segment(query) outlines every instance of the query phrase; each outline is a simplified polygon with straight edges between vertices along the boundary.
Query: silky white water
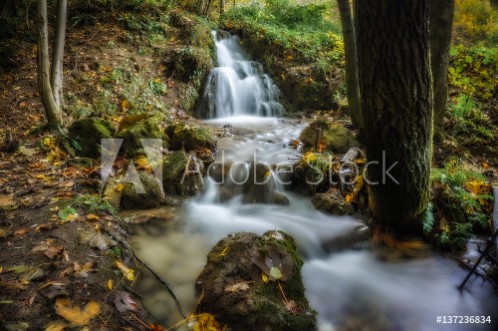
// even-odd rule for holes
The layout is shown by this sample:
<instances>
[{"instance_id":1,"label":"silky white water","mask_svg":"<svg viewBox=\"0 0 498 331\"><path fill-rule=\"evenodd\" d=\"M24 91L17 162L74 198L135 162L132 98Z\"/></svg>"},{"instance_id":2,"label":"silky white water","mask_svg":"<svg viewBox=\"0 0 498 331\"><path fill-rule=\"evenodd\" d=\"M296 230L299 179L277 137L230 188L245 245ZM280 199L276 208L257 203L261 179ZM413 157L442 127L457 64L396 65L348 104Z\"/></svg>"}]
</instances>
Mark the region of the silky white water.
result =
<instances>
[{"instance_id":1,"label":"silky white water","mask_svg":"<svg viewBox=\"0 0 498 331\"><path fill-rule=\"evenodd\" d=\"M367 229L363 222L352 217L340 217L327 215L315 210L307 197L285 192L291 203L286 207L267 204L243 204L238 196L222 203L216 199L219 187L205 178L205 191L188 201L177 211L175 221L147 224L133 239L139 255L171 285L186 311L195 305L194 287L196 278L205 264L207 253L218 240L231 233L249 231L261 234L268 230L280 229L293 236L305 261L302 272L310 304L317 311L320 330L326 331L335 330L368 331L495 330L498 321L496 293L480 279L472 278L462 293L456 288L467 273L453 262L436 254L422 258L410 259L385 258L385 254L368 244L358 244L365 236ZM307 124L298 120L249 116L259 114L244 107L242 94L251 94L249 90L240 91L241 86L235 79L216 88L222 89L213 101L212 115L220 118L206 121L206 125L218 128L229 125L233 130L233 136L218 139L217 162L239 162L264 161L270 164L286 163L293 164L299 156L299 152L289 146ZM180 319L168 294L152 279L141 284L149 310L168 325ZM233 71L226 77L235 77L235 72L242 58L240 46L231 39L217 40L218 55L221 71ZM492 324L438 324L436 318L441 315L491 315ZM219 101L229 108L225 113L218 106ZM278 185L279 190L284 190L283 185ZM239 114L246 115L225 117Z\"/></svg>"},{"instance_id":2,"label":"silky white water","mask_svg":"<svg viewBox=\"0 0 498 331\"><path fill-rule=\"evenodd\" d=\"M282 116L285 108L279 103L280 91L269 76L264 73L261 63L250 61L239 43L238 37L224 33L213 31L213 36L216 45L218 66L211 71L208 77L204 93L199 104L198 113L201 117L214 118L243 115L272 116Z\"/></svg>"}]
</instances>

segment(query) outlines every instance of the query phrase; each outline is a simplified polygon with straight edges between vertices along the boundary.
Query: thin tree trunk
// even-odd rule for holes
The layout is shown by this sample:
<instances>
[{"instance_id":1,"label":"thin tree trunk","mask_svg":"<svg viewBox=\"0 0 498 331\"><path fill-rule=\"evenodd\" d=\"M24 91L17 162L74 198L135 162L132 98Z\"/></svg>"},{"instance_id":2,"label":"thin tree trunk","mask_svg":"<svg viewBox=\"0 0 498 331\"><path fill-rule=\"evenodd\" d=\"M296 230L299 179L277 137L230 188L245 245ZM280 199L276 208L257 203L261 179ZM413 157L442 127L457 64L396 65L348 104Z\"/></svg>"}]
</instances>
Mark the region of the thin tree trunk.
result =
<instances>
[{"instance_id":1,"label":"thin tree trunk","mask_svg":"<svg viewBox=\"0 0 498 331\"><path fill-rule=\"evenodd\" d=\"M430 8L430 31L431 53L431 64L432 78L433 100L434 126L435 141L440 142L444 137L443 133L444 127L444 118L446 113L446 109L448 93L448 77L449 53L452 35L452 28L454 13L454 0L429 0Z\"/></svg>"},{"instance_id":2,"label":"thin tree trunk","mask_svg":"<svg viewBox=\"0 0 498 331\"><path fill-rule=\"evenodd\" d=\"M369 183L370 203L374 214L373 221L375 227L398 236L422 234L422 218L428 204L431 151L432 106L429 55L429 31L428 27L429 9L428 0L356 0L358 65L361 100L365 118L367 156L368 162L379 162L369 164L367 179Z\"/></svg>"},{"instance_id":3,"label":"thin tree trunk","mask_svg":"<svg viewBox=\"0 0 498 331\"><path fill-rule=\"evenodd\" d=\"M50 71L48 43L47 3L47 0L38 0L38 47L37 45L38 53L38 82L43 105L45 109L49 126L52 130L56 130L62 126L62 116L59 108L58 108L53 96L52 88L50 82Z\"/></svg>"},{"instance_id":4,"label":"thin tree trunk","mask_svg":"<svg viewBox=\"0 0 498 331\"><path fill-rule=\"evenodd\" d=\"M220 15L223 15L224 12L225 2L224 0L220 0L219 2L220 8L219 7L220 11Z\"/></svg>"},{"instance_id":5,"label":"thin tree trunk","mask_svg":"<svg viewBox=\"0 0 498 331\"><path fill-rule=\"evenodd\" d=\"M57 22L53 44L53 49L51 73L50 80L53 92L55 103L59 109L63 103L63 62L65 41L67 14L67 0L57 0Z\"/></svg>"},{"instance_id":6,"label":"thin tree trunk","mask_svg":"<svg viewBox=\"0 0 498 331\"><path fill-rule=\"evenodd\" d=\"M349 0L337 0L340 13L343 34L345 49L346 81L347 97L352 121L353 125L361 131L363 128L363 120L361 112L361 105L358 78L357 56L356 43L356 37L352 11Z\"/></svg>"}]
</instances>

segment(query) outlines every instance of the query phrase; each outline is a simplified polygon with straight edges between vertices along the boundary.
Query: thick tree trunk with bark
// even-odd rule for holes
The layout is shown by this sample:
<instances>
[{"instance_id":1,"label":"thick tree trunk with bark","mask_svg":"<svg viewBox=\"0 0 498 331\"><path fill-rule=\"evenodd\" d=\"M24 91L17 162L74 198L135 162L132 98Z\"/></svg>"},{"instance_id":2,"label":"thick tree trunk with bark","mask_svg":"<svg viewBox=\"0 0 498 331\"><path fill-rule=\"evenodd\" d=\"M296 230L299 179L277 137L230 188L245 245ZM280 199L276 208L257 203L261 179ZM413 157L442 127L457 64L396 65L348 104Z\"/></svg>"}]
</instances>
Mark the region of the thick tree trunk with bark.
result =
<instances>
[{"instance_id":1,"label":"thick tree trunk with bark","mask_svg":"<svg viewBox=\"0 0 498 331\"><path fill-rule=\"evenodd\" d=\"M443 141L444 118L446 113L446 109L448 93L448 77L449 53L452 35L452 28L454 13L454 0L429 0L430 6L430 39L432 82L433 94L434 129L435 141Z\"/></svg>"},{"instance_id":2,"label":"thick tree trunk with bark","mask_svg":"<svg viewBox=\"0 0 498 331\"><path fill-rule=\"evenodd\" d=\"M59 109L63 103L63 96L62 92L63 82L63 61L65 41L67 14L67 0L57 0L57 22L53 44L53 51L51 73L50 80L53 92L54 100Z\"/></svg>"},{"instance_id":3,"label":"thick tree trunk with bark","mask_svg":"<svg viewBox=\"0 0 498 331\"><path fill-rule=\"evenodd\" d=\"M428 0L356 0L357 26L357 40L360 90L363 112L365 117L367 157L369 163L368 174L371 207L374 214L373 224L382 230L391 232L399 236L422 233L422 218L428 204L431 151L432 118L430 69L429 64L429 31L428 27L429 9Z\"/></svg>"},{"instance_id":4,"label":"thick tree trunk with bark","mask_svg":"<svg viewBox=\"0 0 498 331\"><path fill-rule=\"evenodd\" d=\"M361 111L361 105L358 81L357 56L355 29L350 0L337 0L340 13L345 49L346 81L347 97L352 121L353 125L361 131L363 128L363 119Z\"/></svg>"},{"instance_id":5,"label":"thick tree trunk with bark","mask_svg":"<svg viewBox=\"0 0 498 331\"><path fill-rule=\"evenodd\" d=\"M38 0L38 78L38 82L43 105L45 109L49 126L52 130L56 130L62 126L62 114L54 99L52 88L50 81L50 62L48 44L48 34L47 11L47 0Z\"/></svg>"}]
</instances>

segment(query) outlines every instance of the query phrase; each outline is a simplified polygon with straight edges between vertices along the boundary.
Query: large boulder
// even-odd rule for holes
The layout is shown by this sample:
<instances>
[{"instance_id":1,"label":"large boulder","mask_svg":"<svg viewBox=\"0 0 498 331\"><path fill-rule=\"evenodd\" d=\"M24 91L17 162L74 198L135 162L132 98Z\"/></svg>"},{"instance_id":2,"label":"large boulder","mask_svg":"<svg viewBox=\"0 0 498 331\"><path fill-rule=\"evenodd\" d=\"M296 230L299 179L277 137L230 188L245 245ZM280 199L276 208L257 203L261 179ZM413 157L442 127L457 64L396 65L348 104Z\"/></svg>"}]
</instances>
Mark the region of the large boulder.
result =
<instances>
[{"instance_id":1,"label":"large boulder","mask_svg":"<svg viewBox=\"0 0 498 331\"><path fill-rule=\"evenodd\" d=\"M121 202L121 206L123 210L138 209L158 208L164 198L164 192L163 194L161 183L154 174L144 171L137 172L136 180L131 179L125 186L122 192Z\"/></svg>"},{"instance_id":2,"label":"large boulder","mask_svg":"<svg viewBox=\"0 0 498 331\"><path fill-rule=\"evenodd\" d=\"M122 152L131 158L136 158L140 156L147 156L141 139L161 139L164 148L168 148L168 139L164 134L161 125L162 120L160 116L147 117L143 116L132 115L124 118L123 119L120 124L120 128L117 137L123 139Z\"/></svg>"},{"instance_id":3,"label":"large boulder","mask_svg":"<svg viewBox=\"0 0 498 331\"><path fill-rule=\"evenodd\" d=\"M306 147L312 148L319 143L324 143L324 149L337 153L346 153L351 148L359 145L352 131L343 126L341 123L326 119L318 119L313 122L303 130L299 138L300 141L304 143Z\"/></svg>"},{"instance_id":4,"label":"large boulder","mask_svg":"<svg viewBox=\"0 0 498 331\"><path fill-rule=\"evenodd\" d=\"M188 152L194 150L203 149L215 150L217 144L214 136L211 131L204 127L183 123L172 125L167 128L167 133L170 138L170 150L179 150L183 148Z\"/></svg>"},{"instance_id":5,"label":"large boulder","mask_svg":"<svg viewBox=\"0 0 498 331\"><path fill-rule=\"evenodd\" d=\"M331 188L331 189L324 193L318 193L314 195L311 201L314 207L319 210L334 215L352 215L354 212L354 208L350 202L345 201L339 190L335 188Z\"/></svg>"},{"instance_id":6,"label":"large boulder","mask_svg":"<svg viewBox=\"0 0 498 331\"><path fill-rule=\"evenodd\" d=\"M177 151L165 156L163 164L163 189L166 194L181 196L192 196L203 189L203 182L204 164L192 153L187 154L183 151Z\"/></svg>"},{"instance_id":7,"label":"large boulder","mask_svg":"<svg viewBox=\"0 0 498 331\"><path fill-rule=\"evenodd\" d=\"M75 149L75 153L80 156L98 159L101 155L101 150L100 148L102 139L108 139L113 136L115 129L111 123L99 118L86 118L73 122L68 129L69 137L72 141L72 145Z\"/></svg>"},{"instance_id":8,"label":"large boulder","mask_svg":"<svg viewBox=\"0 0 498 331\"><path fill-rule=\"evenodd\" d=\"M283 205L288 205L289 201L285 195L276 191L276 182L271 170L267 164L259 163L251 163L249 169L248 180L243 184L242 191L243 196L242 201L245 203L273 203Z\"/></svg>"},{"instance_id":9,"label":"large boulder","mask_svg":"<svg viewBox=\"0 0 498 331\"><path fill-rule=\"evenodd\" d=\"M261 236L250 233L239 233L225 238L218 242L208 255L207 264L197 279L196 292L200 297L197 311L213 314L222 325L227 325L230 330L245 331L261 330L268 331L303 331L316 330L315 313L307 301L301 275L302 260L297 253L294 240L285 233L278 231L270 231Z\"/></svg>"}]
</instances>

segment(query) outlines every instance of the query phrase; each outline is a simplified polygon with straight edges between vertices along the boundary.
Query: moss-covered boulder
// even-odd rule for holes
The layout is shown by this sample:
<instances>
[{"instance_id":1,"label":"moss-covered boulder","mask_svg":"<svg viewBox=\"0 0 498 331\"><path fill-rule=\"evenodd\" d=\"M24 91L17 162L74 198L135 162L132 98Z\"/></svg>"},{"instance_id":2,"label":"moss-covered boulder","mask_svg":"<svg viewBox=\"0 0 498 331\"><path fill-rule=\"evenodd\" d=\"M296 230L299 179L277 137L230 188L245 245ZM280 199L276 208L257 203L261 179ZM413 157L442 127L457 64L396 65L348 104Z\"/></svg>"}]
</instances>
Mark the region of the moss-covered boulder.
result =
<instances>
[{"instance_id":1,"label":"moss-covered boulder","mask_svg":"<svg viewBox=\"0 0 498 331\"><path fill-rule=\"evenodd\" d=\"M268 165L261 163L251 163L248 176L242 187L242 202L247 203L273 203L283 205L288 205L290 200L282 193L276 191L276 181Z\"/></svg>"},{"instance_id":2,"label":"moss-covered boulder","mask_svg":"<svg viewBox=\"0 0 498 331\"><path fill-rule=\"evenodd\" d=\"M161 125L162 119L160 116L138 117L134 115L124 117L121 122L126 124L120 124L120 130L118 133L117 138L122 138L123 142L121 150L124 154L131 158L135 158L141 156L146 156L143 144L141 139L161 139L163 142L163 147L168 148L168 139L166 135L164 135Z\"/></svg>"},{"instance_id":3,"label":"moss-covered boulder","mask_svg":"<svg viewBox=\"0 0 498 331\"><path fill-rule=\"evenodd\" d=\"M278 231L270 231L261 236L250 233L239 233L225 238L218 242L207 257L207 264L197 279L196 290L201 299L197 308L200 312L213 314L222 325L227 325L230 330L245 331L261 330L276 331L303 331L316 330L315 313L307 301L301 275L302 260L297 253L294 240L285 233Z\"/></svg>"},{"instance_id":4,"label":"moss-covered boulder","mask_svg":"<svg viewBox=\"0 0 498 331\"><path fill-rule=\"evenodd\" d=\"M350 202L346 202L344 198L338 189L333 188L328 191L324 193L318 193L314 195L311 201L314 207L319 210L334 215L352 215L354 212L354 208Z\"/></svg>"},{"instance_id":5,"label":"moss-covered boulder","mask_svg":"<svg viewBox=\"0 0 498 331\"><path fill-rule=\"evenodd\" d=\"M163 164L163 189L166 194L181 196L192 196L203 189L204 184L203 182L204 164L192 153L187 154L183 151L177 151L165 156Z\"/></svg>"},{"instance_id":6,"label":"moss-covered boulder","mask_svg":"<svg viewBox=\"0 0 498 331\"><path fill-rule=\"evenodd\" d=\"M305 144L305 147L312 148L321 143L326 150L338 153L345 153L352 147L358 146L359 144L352 131L345 127L340 123L325 119L318 119L313 122L303 130L299 138L299 140Z\"/></svg>"},{"instance_id":7,"label":"moss-covered boulder","mask_svg":"<svg viewBox=\"0 0 498 331\"><path fill-rule=\"evenodd\" d=\"M125 210L134 209L146 209L159 207L164 198L164 194L162 190L161 182L156 178L154 174L144 171L138 171L136 178L130 178L128 184L127 182L122 192L121 203L121 208Z\"/></svg>"},{"instance_id":8,"label":"moss-covered boulder","mask_svg":"<svg viewBox=\"0 0 498 331\"><path fill-rule=\"evenodd\" d=\"M99 118L86 118L73 122L68 129L69 137L76 154L80 156L98 159L101 155L101 140L110 138L113 136L115 129L113 125L109 122Z\"/></svg>"},{"instance_id":9,"label":"moss-covered boulder","mask_svg":"<svg viewBox=\"0 0 498 331\"><path fill-rule=\"evenodd\" d=\"M170 147L171 150L179 150L183 148L187 152L195 150L207 149L213 151L216 149L217 143L213 134L210 130L201 126L192 125L185 123L181 123L172 125L167 128L167 132L171 142Z\"/></svg>"}]
</instances>

